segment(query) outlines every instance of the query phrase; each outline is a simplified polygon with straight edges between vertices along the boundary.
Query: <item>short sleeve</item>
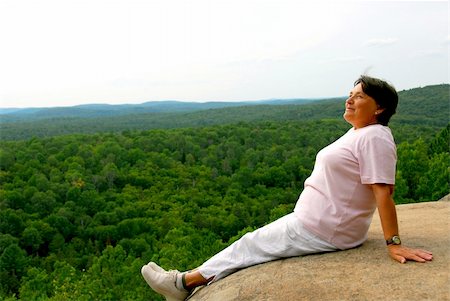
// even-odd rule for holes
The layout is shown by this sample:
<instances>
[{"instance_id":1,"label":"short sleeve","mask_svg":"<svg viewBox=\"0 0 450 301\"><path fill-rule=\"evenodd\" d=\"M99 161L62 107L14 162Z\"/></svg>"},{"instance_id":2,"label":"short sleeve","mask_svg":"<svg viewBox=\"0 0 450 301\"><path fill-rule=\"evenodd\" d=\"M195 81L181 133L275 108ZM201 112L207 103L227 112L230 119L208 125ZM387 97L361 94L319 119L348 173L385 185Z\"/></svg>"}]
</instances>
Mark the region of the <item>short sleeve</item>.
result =
<instances>
[{"instance_id":1,"label":"short sleeve","mask_svg":"<svg viewBox=\"0 0 450 301\"><path fill-rule=\"evenodd\" d=\"M360 169L361 184L373 184L378 183L391 184L395 184L395 177L397 156L395 144L391 134L387 135L386 133L369 133L361 142L358 154L358 158Z\"/></svg>"}]
</instances>

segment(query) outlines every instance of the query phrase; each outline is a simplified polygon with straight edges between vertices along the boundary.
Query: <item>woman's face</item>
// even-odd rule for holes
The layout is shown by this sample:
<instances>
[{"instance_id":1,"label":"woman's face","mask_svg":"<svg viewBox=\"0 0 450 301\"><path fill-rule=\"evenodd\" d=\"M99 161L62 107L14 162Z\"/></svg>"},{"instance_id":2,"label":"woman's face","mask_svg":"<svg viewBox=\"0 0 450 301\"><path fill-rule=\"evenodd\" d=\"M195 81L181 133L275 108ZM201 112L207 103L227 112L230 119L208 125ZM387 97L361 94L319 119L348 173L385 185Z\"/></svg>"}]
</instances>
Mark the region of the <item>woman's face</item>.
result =
<instances>
[{"instance_id":1,"label":"woman's face","mask_svg":"<svg viewBox=\"0 0 450 301\"><path fill-rule=\"evenodd\" d=\"M361 83L358 83L351 91L349 97L346 101L345 112L343 116L345 120L349 123L356 129L364 127L368 125L377 123L376 115L382 112L382 109L378 109L377 104L374 99L363 92Z\"/></svg>"}]
</instances>

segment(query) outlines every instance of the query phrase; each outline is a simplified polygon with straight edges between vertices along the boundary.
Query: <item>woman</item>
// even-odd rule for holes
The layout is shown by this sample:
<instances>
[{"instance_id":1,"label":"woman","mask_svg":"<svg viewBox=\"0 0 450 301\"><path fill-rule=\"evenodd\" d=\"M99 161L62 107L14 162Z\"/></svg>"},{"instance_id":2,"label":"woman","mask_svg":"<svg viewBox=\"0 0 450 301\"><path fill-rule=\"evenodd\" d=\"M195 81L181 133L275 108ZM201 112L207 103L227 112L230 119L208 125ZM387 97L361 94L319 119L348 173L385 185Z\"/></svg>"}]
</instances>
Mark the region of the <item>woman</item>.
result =
<instances>
[{"instance_id":1,"label":"woman","mask_svg":"<svg viewBox=\"0 0 450 301\"><path fill-rule=\"evenodd\" d=\"M366 240L369 227L374 211L378 209L389 255L401 263L411 260L422 262L432 260L432 253L425 250L407 248L401 244L398 227L395 205L392 196L394 190L396 157L396 147L390 130L387 125L397 106L398 96L394 88L383 80L362 75L355 83L346 102L344 118L352 127L346 134L318 153L312 174L305 182L304 189L299 198L293 212L253 232L248 233L228 247L211 258L195 270L182 273L177 271L167 272L152 262L141 268L142 275L152 289L165 296L167 300L184 300L194 288L222 278L240 269L253 265L282 258L324 252L349 249L358 246Z\"/></svg>"}]
</instances>

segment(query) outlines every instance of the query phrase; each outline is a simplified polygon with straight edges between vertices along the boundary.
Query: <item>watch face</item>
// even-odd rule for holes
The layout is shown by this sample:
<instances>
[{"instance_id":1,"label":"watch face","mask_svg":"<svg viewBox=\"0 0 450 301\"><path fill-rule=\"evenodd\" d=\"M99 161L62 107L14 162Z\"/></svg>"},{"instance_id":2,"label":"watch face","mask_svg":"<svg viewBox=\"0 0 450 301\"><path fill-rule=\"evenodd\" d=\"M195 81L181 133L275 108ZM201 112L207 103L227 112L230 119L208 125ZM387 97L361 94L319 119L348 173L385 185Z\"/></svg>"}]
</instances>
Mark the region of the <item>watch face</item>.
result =
<instances>
[{"instance_id":1,"label":"watch face","mask_svg":"<svg viewBox=\"0 0 450 301\"><path fill-rule=\"evenodd\" d=\"M392 242L397 245L402 243L401 242L401 241L399 237L398 236L395 236L392 238Z\"/></svg>"}]
</instances>

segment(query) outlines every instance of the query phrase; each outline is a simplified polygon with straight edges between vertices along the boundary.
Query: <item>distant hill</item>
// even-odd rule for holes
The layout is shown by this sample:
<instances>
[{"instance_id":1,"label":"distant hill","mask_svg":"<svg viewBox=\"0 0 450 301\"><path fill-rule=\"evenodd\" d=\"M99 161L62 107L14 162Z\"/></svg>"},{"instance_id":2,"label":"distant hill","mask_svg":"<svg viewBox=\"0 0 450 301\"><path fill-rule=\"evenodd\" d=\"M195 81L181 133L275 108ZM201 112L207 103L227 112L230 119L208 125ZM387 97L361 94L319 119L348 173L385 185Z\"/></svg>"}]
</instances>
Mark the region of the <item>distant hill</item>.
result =
<instances>
[{"instance_id":1,"label":"distant hill","mask_svg":"<svg viewBox=\"0 0 450 301\"><path fill-rule=\"evenodd\" d=\"M270 100L232 102L205 102L201 103L197 102L165 101L152 101L139 104L124 104L120 105L98 104L91 104L68 107L32 108L0 108L0 122L6 122L29 121L59 118L75 117L80 118L90 118L120 116L134 114L159 113L191 112L212 109L258 105L270 105L305 104L317 101L317 99L272 99Z\"/></svg>"},{"instance_id":2,"label":"distant hill","mask_svg":"<svg viewBox=\"0 0 450 301\"><path fill-rule=\"evenodd\" d=\"M326 119L341 119L343 114L345 97L320 100L304 99L269 100L252 102L226 102L186 103L173 101L159 102L150 102L138 105L86 105L67 108L26 109L0 115L0 135L2 140L8 140L27 139L33 137L46 137L76 133L118 132L129 130L144 130L158 128L170 128L193 127L244 122L287 121L296 120L300 121ZM450 85L442 84L407 90L399 92L400 100L398 110L392 121L392 125L416 125L440 128L445 127L448 123Z\"/></svg>"}]
</instances>

